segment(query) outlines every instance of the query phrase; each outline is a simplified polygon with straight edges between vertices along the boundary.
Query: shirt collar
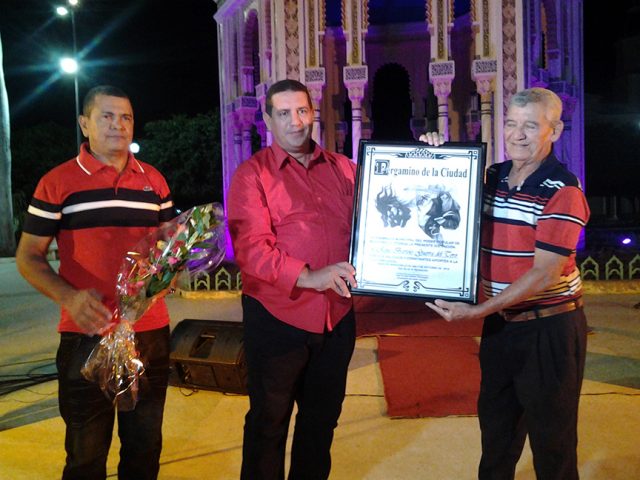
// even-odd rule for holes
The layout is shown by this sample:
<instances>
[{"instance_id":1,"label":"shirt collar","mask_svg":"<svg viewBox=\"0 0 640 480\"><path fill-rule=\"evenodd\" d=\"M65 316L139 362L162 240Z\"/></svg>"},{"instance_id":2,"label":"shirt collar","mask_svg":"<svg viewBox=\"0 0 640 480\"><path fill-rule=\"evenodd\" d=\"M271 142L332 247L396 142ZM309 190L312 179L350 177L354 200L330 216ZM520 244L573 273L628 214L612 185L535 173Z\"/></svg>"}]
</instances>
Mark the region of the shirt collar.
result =
<instances>
[{"instance_id":1,"label":"shirt collar","mask_svg":"<svg viewBox=\"0 0 640 480\"><path fill-rule=\"evenodd\" d=\"M539 184L545 179L549 177L550 173L555 169L559 162L552 150L547 157L543 159L539 167L525 179L522 185L527 184ZM504 170L502 170L502 181L507 182L509 173L514 163L511 161L503 163Z\"/></svg>"},{"instance_id":2,"label":"shirt collar","mask_svg":"<svg viewBox=\"0 0 640 480\"><path fill-rule=\"evenodd\" d=\"M549 177L551 172L555 169L558 164L559 163L554 154L552 150L548 156L543 159L540 165L532 174L527 177L523 183L538 185L545 179Z\"/></svg>"},{"instance_id":3,"label":"shirt collar","mask_svg":"<svg viewBox=\"0 0 640 480\"><path fill-rule=\"evenodd\" d=\"M97 159L89 150L89 146L88 142L84 142L81 146L79 155L76 157L76 161L79 166L87 175L91 175L104 168L109 168L109 165L106 164ZM127 162L122 173L128 172L137 173L144 173L143 167L133 155L131 152L129 152Z\"/></svg>"},{"instance_id":4,"label":"shirt collar","mask_svg":"<svg viewBox=\"0 0 640 480\"><path fill-rule=\"evenodd\" d=\"M296 161L294 158L275 142L274 141L270 147L272 150L278 168L282 168L286 162L291 160ZM331 156L324 156L322 148L312 140L311 141L310 146L313 150L311 159L309 163L310 165L321 157L332 160Z\"/></svg>"}]
</instances>

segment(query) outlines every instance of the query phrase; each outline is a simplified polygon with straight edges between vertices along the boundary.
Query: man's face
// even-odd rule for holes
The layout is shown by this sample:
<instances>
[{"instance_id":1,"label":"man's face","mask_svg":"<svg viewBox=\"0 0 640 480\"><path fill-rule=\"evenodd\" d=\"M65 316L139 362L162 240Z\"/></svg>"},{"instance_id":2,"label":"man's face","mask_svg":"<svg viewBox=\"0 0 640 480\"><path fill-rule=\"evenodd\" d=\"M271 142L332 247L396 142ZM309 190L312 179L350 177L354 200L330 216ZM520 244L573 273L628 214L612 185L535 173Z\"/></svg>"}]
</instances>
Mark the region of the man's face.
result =
<instances>
[{"instance_id":1,"label":"man's face","mask_svg":"<svg viewBox=\"0 0 640 480\"><path fill-rule=\"evenodd\" d=\"M93 106L88 116L80 115L80 125L84 134L89 140L90 147L93 153L99 156L104 156L127 153L133 138L133 131L134 121L132 107L129 100L125 98L101 95L95 97Z\"/></svg>"},{"instance_id":2,"label":"man's face","mask_svg":"<svg viewBox=\"0 0 640 480\"><path fill-rule=\"evenodd\" d=\"M554 126L547 117L543 103L529 103L524 106L510 106L507 112L504 128L504 134L506 150L510 158L516 162L541 161L550 153L553 143L559 138L564 125L559 121Z\"/></svg>"},{"instance_id":3,"label":"man's face","mask_svg":"<svg viewBox=\"0 0 640 480\"><path fill-rule=\"evenodd\" d=\"M274 94L271 98L272 106L271 116L265 114L264 118L277 144L287 152L293 155L301 153L308 153L313 126L314 117L313 108L309 104L307 95L303 92L286 91Z\"/></svg>"}]
</instances>

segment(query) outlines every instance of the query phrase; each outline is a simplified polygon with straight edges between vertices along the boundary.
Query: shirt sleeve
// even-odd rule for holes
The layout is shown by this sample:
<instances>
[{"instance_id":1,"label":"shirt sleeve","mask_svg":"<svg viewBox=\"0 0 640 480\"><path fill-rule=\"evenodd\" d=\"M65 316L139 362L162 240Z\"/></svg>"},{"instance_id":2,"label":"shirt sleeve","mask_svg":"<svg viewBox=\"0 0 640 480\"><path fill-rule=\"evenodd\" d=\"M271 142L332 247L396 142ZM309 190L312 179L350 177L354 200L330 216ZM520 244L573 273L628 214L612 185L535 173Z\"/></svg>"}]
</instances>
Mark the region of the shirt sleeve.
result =
<instances>
[{"instance_id":1,"label":"shirt sleeve","mask_svg":"<svg viewBox=\"0 0 640 480\"><path fill-rule=\"evenodd\" d=\"M277 247L277 239L273 229L267 200L258 170L255 164L248 160L239 166L232 179L227 199L228 223L236 262L243 272L275 286L290 296L294 288L300 273L306 265L304 261L292 257Z\"/></svg>"},{"instance_id":2,"label":"shirt sleeve","mask_svg":"<svg viewBox=\"0 0 640 480\"><path fill-rule=\"evenodd\" d=\"M560 189L548 202L538 220L536 235L536 248L553 252L564 256L568 256L575 251L580 235L590 216L590 211L584 194L578 187L568 186Z\"/></svg>"},{"instance_id":3,"label":"shirt sleeve","mask_svg":"<svg viewBox=\"0 0 640 480\"><path fill-rule=\"evenodd\" d=\"M22 230L27 233L39 236L52 237L57 233L62 215L62 201L59 197L55 188L55 182L51 181L51 173L41 178L37 185L36 189L27 210Z\"/></svg>"}]
</instances>

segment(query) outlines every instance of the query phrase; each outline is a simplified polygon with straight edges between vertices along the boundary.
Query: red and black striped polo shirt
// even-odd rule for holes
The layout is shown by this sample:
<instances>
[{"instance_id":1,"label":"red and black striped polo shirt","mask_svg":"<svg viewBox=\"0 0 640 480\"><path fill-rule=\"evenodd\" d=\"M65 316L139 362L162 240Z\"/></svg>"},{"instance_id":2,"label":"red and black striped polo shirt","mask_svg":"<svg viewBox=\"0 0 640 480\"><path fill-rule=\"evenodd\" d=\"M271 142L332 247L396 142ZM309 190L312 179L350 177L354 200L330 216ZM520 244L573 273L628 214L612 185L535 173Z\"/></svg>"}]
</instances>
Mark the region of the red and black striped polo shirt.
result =
<instances>
[{"instance_id":1,"label":"red and black striped polo shirt","mask_svg":"<svg viewBox=\"0 0 640 480\"><path fill-rule=\"evenodd\" d=\"M533 267L535 249L539 248L568 257L559 282L521 303L511 306L508 310L526 310L536 306L547 306L566 302L582 296L582 284L579 271L575 263L576 246L582 229L587 223L590 213L589 208L578 179L561 164L551 153L536 171L530 175L520 187L510 189L507 180L512 165L511 161L495 164L488 169L483 204L481 251L481 270L484 295L488 297L497 295Z\"/></svg>"},{"instance_id":2,"label":"red and black striped polo shirt","mask_svg":"<svg viewBox=\"0 0 640 480\"><path fill-rule=\"evenodd\" d=\"M138 241L165 221L171 220L176 214L167 183L161 174L152 166L139 161L131 154L124 170L120 173L113 167L104 164L88 153L87 144L83 144L79 156L54 168L42 177L36 189L27 213L23 231L35 235L56 238L60 260L59 275L77 289L94 288L102 294L106 305L112 308L114 304L116 278L126 252L132 249ZM157 302L134 326L136 331L150 330L168 324L169 318L164 302ZM63 308L58 330L76 332L80 331Z\"/></svg>"}]
</instances>

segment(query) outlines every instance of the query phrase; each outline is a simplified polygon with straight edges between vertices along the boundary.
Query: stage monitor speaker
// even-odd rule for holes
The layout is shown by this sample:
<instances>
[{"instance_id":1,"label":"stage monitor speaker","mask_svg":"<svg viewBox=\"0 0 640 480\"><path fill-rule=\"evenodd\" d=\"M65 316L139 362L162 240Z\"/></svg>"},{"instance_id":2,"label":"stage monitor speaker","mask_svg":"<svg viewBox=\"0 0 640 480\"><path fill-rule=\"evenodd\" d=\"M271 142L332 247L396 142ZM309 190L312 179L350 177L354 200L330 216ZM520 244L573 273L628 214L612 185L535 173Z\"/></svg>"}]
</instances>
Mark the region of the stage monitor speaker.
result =
<instances>
[{"instance_id":1,"label":"stage monitor speaker","mask_svg":"<svg viewBox=\"0 0 640 480\"><path fill-rule=\"evenodd\" d=\"M171 335L171 349L170 358L171 370L169 383L174 386L212 390L233 393L246 394L247 369L242 341L243 333L242 323L225 321L209 320L185 319L177 324Z\"/></svg>"}]
</instances>

